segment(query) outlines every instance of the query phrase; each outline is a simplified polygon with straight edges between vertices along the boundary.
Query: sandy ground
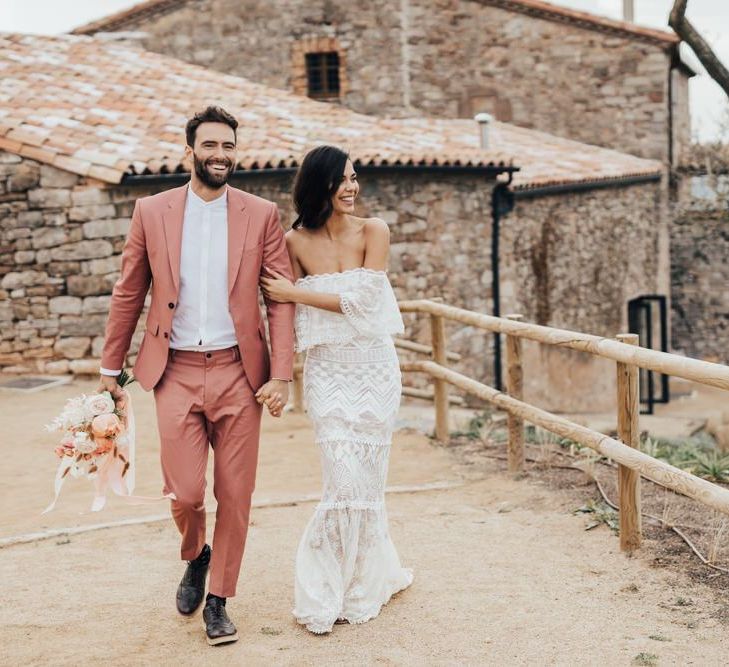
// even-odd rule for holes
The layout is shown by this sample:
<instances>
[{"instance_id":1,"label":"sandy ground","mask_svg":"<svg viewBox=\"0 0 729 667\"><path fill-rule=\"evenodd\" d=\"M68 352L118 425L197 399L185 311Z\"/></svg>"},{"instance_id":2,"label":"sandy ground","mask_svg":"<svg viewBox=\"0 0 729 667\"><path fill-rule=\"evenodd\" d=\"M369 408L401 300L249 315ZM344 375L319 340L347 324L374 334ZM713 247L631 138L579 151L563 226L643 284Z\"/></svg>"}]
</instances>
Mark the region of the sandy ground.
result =
<instances>
[{"instance_id":1,"label":"sandy ground","mask_svg":"<svg viewBox=\"0 0 729 667\"><path fill-rule=\"evenodd\" d=\"M314 502L268 506L318 492L318 459L305 418L288 414L283 420L265 419L256 502L238 595L227 604L241 636L238 644L210 649L204 641L200 615L183 619L174 610L174 591L182 572L175 526L167 519L0 547L0 578L3 587L0 610L0 665L192 665L201 663L235 665L691 665L725 665L729 645L721 602L707 588L671 571L651 568L648 557L625 558L619 551L617 539L605 528L584 532L584 520L573 515L564 495L526 481L515 481L487 467L474 469L414 431L398 432L392 456L390 485L419 487L437 482L452 483L447 489L392 493L388 497L391 531L404 565L415 568L415 584L392 600L376 620L361 626L337 626L331 636L311 636L291 618L294 552ZM79 383L31 395L0 393L2 520L0 538L166 514L166 504L131 507L112 497L103 513L87 512L91 496L84 480L70 480L54 513L38 515L49 499L55 460L51 452L54 437L41 430L69 395L93 389L93 384ZM133 397L140 427L137 493L159 493L158 449L151 396L135 389Z\"/></svg>"}]
</instances>

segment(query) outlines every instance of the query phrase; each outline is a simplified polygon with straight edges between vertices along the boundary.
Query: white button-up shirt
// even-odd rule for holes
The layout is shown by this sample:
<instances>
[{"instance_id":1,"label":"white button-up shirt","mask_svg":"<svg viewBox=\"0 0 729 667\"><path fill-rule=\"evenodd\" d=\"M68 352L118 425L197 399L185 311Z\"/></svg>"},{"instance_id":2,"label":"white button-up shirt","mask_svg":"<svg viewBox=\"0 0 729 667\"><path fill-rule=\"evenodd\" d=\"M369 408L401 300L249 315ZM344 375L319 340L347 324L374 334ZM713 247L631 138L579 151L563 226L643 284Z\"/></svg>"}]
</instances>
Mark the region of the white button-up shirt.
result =
<instances>
[{"instance_id":1,"label":"white button-up shirt","mask_svg":"<svg viewBox=\"0 0 729 667\"><path fill-rule=\"evenodd\" d=\"M185 206L180 263L180 288L170 333L170 345L171 349L206 351L228 348L237 344L234 326L229 310L228 295L228 240L227 217L227 190L219 197L207 203L189 187Z\"/></svg>"}]
</instances>

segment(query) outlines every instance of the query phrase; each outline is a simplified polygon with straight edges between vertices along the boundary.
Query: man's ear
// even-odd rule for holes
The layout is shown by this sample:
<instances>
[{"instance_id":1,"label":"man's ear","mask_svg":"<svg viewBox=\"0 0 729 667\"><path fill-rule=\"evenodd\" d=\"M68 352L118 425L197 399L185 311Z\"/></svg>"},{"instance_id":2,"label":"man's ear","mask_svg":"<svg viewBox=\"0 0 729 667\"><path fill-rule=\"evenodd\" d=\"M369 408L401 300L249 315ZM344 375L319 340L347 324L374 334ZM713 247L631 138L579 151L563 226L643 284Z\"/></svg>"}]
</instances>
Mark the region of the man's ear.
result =
<instances>
[{"instance_id":1,"label":"man's ear","mask_svg":"<svg viewBox=\"0 0 729 667\"><path fill-rule=\"evenodd\" d=\"M182 161L183 166L187 168L187 169L192 172L194 163L193 156L193 150L190 146L186 144L184 150L184 155Z\"/></svg>"}]
</instances>

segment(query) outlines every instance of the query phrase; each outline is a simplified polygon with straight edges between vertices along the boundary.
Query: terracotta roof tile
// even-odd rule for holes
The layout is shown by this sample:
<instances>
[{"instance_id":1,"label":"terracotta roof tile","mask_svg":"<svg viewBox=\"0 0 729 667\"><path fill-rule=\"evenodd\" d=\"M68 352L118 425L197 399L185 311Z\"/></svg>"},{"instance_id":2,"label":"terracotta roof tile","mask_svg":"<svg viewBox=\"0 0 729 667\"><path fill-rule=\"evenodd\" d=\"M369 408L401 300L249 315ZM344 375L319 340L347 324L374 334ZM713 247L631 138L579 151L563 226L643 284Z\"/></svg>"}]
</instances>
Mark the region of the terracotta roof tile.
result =
<instances>
[{"instance_id":1,"label":"terracotta roof tile","mask_svg":"<svg viewBox=\"0 0 729 667\"><path fill-rule=\"evenodd\" d=\"M126 175L182 172L185 120L206 104L221 104L238 118L238 169L271 169L296 166L307 149L324 142L340 145L365 165L492 166L507 169L513 162L523 169L514 179L517 186L607 179L626 175L660 173L659 163L505 124L494 123L490 150L480 149L478 125L472 120L441 120L422 118L391 120L359 114L333 104L322 103L160 55L100 39L77 36L58 37L0 34L0 49L5 58L0 79L0 149L46 161L73 172L117 184Z\"/></svg>"},{"instance_id":2,"label":"terracotta roof tile","mask_svg":"<svg viewBox=\"0 0 729 667\"><path fill-rule=\"evenodd\" d=\"M12 153L19 153L23 147L22 143L15 141L3 136L0 136L0 149Z\"/></svg>"},{"instance_id":3,"label":"terracotta roof tile","mask_svg":"<svg viewBox=\"0 0 729 667\"><path fill-rule=\"evenodd\" d=\"M63 155L56 154L51 164L61 169L75 173L83 176L87 175L89 170L92 167L88 163L74 158Z\"/></svg>"},{"instance_id":4,"label":"terracotta roof tile","mask_svg":"<svg viewBox=\"0 0 729 667\"><path fill-rule=\"evenodd\" d=\"M680 41L674 33L645 27L559 6L539 0L471 0L482 4L500 7L507 10L526 14L547 20L571 23L586 29L595 30L665 45L673 45ZM143 27L144 21L155 16L172 12L191 0L147 0L124 10L114 13L95 21L83 25L73 30L73 34L93 34L99 32L121 31Z\"/></svg>"}]
</instances>

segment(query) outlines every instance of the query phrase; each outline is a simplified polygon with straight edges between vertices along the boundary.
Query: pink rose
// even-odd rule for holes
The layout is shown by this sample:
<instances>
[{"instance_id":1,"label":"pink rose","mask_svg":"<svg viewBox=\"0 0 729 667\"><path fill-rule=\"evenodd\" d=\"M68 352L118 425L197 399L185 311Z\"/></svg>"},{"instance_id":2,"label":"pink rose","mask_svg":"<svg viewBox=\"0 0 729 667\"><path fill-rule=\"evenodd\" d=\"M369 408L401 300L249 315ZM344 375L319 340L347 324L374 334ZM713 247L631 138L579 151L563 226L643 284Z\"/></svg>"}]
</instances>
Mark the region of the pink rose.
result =
<instances>
[{"instance_id":1,"label":"pink rose","mask_svg":"<svg viewBox=\"0 0 729 667\"><path fill-rule=\"evenodd\" d=\"M112 413L115 408L114 401L108 391L86 397L85 402L85 407L91 417L104 414Z\"/></svg>"},{"instance_id":2,"label":"pink rose","mask_svg":"<svg viewBox=\"0 0 729 667\"><path fill-rule=\"evenodd\" d=\"M118 417L112 413L107 413L95 416L91 423L91 428L94 438L113 438L121 432L122 426Z\"/></svg>"},{"instance_id":3,"label":"pink rose","mask_svg":"<svg viewBox=\"0 0 729 667\"><path fill-rule=\"evenodd\" d=\"M94 443L96 444L96 448L93 452L93 456L97 456L105 454L112 450L114 445L114 441L112 438L100 437L94 437Z\"/></svg>"}]
</instances>

